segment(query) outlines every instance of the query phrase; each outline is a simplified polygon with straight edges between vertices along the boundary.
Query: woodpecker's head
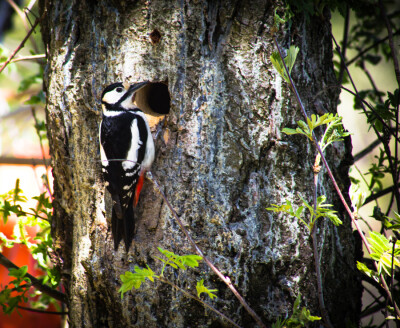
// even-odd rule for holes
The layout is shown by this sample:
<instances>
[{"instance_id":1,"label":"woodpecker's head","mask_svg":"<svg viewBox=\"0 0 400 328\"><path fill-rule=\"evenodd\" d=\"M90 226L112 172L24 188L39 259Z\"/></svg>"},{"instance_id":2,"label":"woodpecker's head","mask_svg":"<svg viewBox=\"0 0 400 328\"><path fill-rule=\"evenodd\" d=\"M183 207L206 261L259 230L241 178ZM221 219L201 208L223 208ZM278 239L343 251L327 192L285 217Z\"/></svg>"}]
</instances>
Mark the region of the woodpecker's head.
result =
<instances>
[{"instance_id":1,"label":"woodpecker's head","mask_svg":"<svg viewBox=\"0 0 400 328\"><path fill-rule=\"evenodd\" d=\"M102 94L102 103L106 110L113 110L120 109L127 110L132 109L136 107L134 104L135 98L135 93L150 82L146 81L130 85L126 83L119 82L110 85L105 88Z\"/></svg>"}]
</instances>

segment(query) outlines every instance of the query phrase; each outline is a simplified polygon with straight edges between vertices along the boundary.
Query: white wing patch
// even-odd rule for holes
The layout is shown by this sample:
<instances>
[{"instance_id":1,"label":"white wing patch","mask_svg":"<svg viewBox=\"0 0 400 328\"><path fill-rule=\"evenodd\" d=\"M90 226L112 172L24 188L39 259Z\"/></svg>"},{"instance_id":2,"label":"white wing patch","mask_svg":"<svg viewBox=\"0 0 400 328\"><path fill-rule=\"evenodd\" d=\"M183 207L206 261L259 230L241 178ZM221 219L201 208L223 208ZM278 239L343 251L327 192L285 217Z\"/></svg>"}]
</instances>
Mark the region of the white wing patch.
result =
<instances>
[{"instance_id":1,"label":"white wing patch","mask_svg":"<svg viewBox=\"0 0 400 328\"><path fill-rule=\"evenodd\" d=\"M154 160L155 152L155 148L152 136L146 115L142 112L137 112L136 114L141 116L144 120L146 123L147 130L148 134L148 138L147 138L145 155L143 160L141 164L142 168L149 170Z\"/></svg>"},{"instance_id":2,"label":"white wing patch","mask_svg":"<svg viewBox=\"0 0 400 328\"><path fill-rule=\"evenodd\" d=\"M101 125L100 123L99 134L100 151L101 159L101 161L102 165L106 167L107 166L109 165L109 161L108 161L105 153L103 148L101 144ZM103 171L104 172L105 172L104 168Z\"/></svg>"},{"instance_id":3,"label":"white wing patch","mask_svg":"<svg viewBox=\"0 0 400 328\"><path fill-rule=\"evenodd\" d=\"M122 162L122 166L124 170L132 169L137 162L138 154L139 149L141 144L139 133L139 130L137 124L137 120L136 118L132 121L131 130L131 135L132 133L130 149L129 150L126 159L129 161L124 161Z\"/></svg>"}]
</instances>

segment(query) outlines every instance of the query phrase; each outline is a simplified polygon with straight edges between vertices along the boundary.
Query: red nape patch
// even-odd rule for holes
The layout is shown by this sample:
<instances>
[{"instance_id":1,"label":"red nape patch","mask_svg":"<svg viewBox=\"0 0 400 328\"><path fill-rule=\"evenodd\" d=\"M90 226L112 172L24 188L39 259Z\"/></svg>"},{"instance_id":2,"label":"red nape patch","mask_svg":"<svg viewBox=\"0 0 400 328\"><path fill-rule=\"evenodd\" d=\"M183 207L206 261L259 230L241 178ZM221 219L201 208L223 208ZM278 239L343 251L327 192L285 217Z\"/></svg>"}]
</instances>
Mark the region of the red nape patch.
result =
<instances>
[{"instance_id":1,"label":"red nape patch","mask_svg":"<svg viewBox=\"0 0 400 328\"><path fill-rule=\"evenodd\" d=\"M143 170L140 174L136 187L134 199L134 205L136 208L139 198L139 196L143 186L144 180L145 171Z\"/></svg>"}]
</instances>

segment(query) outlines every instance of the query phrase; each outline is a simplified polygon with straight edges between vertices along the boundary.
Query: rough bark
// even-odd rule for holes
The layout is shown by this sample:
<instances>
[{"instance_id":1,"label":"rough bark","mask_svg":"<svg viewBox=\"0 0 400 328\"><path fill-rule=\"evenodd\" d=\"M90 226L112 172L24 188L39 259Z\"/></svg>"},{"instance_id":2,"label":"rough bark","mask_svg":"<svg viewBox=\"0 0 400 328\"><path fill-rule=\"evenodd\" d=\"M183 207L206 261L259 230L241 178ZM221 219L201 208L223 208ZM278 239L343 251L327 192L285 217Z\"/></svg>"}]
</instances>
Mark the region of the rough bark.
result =
<instances>
[{"instance_id":1,"label":"rough bark","mask_svg":"<svg viewBox=\"0 0 400 328\"><path fill-rule=\"evenodd\" d=\"M156 158L152 170L170 201L195 239L209 257L234 284L267 325L290 313L294 299L301 291L303 304L315 315L319 314L316 283L311 240L305 227L293 218L268 212L265 208L273 203L280 204L288 199L298 203L298 193L312 201L312 166L315 154L314 148L301 137L286 137L279 131L286 126L294 126L300 115L287 87L267 59L274 48L270 33L275 9L279 4L264 0L252 1L48 1L42 0L41 9L47 11L42 30L48 53L45 87L47 94L47 121L54 176L54 220L52 229L58 264L61 269L69 301L70 327L218 327L227 325L217 317L170 287L159 283L146 283L140 289L127 293L122 301L117 291L120 286L119 276L136 265L157 268L157 245L180 254L194 253L165 205L150 183L146 183L136 214L137 228L136 236L128 255L122 245L116 253L111 239L109 195L104 190L99 160L98 127L101 117L99 98L103 87L118 80L133 82L148 80L167 83L171 99L171 107L164 133L165 143L159 138L156 142ZM343 213L323 170L320 189L337 208L345 224L338 228L325 221L317 224L326 304L335 328L358 320L360 286L355 267L355 250L350 221ZM333 70L329 21L313 17L309 23L298 17L290 30L280 31L279 40L284 47L294 43L301 48L294 73L297 85L310 114L321 109L335 113L338 97ZM195 281L204 278L206 285L218 289L218 299L211 303L245 327L254 327L254 323L229 291L203 263L199 270L182 271L166 276L176 284L194 290ZM331 164L345 191L348 186L349 147L339 143L330 152ZM158 98L156 90L149 96Z\"/></svg>"}]
</instances>

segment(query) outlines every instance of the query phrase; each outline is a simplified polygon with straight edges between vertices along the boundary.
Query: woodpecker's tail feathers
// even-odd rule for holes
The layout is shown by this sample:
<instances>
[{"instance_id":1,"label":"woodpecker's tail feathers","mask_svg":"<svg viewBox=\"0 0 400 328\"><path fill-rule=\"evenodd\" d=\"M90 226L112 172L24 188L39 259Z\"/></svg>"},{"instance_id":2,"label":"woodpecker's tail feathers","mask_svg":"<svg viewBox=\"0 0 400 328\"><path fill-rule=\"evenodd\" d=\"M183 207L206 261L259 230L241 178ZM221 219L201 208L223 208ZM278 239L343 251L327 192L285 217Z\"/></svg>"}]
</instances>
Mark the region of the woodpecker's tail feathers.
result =
<instances>
[{"instance_id":1,"label":"woodpecker's tail feathers","mask_svg":"<svg viewBox=\"0 0 400 328\"><path fill-rule=\"evenodd\" d=\"M119 196L117 194L113 194L112 192L111 197L112 195L113 205L113 213L115 210L115 213L118 219L123 219L124 215L122 209Z\"/></svg>"},{"instance_id":2,"label":"woodpecker's tail feathers","mask_svg":"<svg viewBox=\"0 0 400 328\"><path fill-rule=\"evenodd\" d=\"M124 240L126 252L128 252L131 244L134 237L134 233L135 225L134 218L133 205L131 201L128 207L124 214L123 218L121 220L117 215L115 210L115 206L113 206L112 217L112 234L114 241L114 247L116 251L122 239Z\"/></svg>"}]
</instances>

